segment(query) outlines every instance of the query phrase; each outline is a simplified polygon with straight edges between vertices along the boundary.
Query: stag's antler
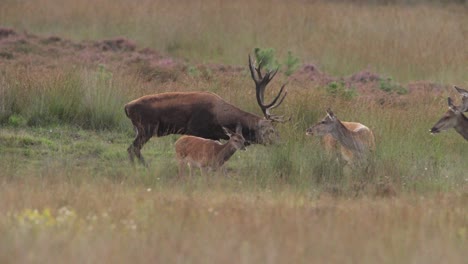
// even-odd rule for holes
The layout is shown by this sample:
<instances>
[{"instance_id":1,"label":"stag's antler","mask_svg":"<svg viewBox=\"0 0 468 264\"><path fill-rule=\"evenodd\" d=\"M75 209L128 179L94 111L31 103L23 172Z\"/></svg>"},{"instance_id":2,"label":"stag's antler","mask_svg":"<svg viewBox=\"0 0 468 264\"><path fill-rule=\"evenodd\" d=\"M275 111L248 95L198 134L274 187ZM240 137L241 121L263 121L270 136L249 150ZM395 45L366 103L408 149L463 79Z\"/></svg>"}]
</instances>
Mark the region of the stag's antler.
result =
<instances>
[{"instance_id":1,"label":"stag's antler","mask_svg":"<svg viewBox=\"0 0 468 264\"><path fill-rule=\"evenodd\" d=\"M281 105L287 94L287 90L286 92L285 89L286 84L283 84L277 96L273 99L271 103L267 104L264 103L264 95L265 89L269 82L273 79L279 69L267 71L263 77L261 71L264 61L260 61L258 67L255 67L250 55L249 53L249 67L252 79L253 79L256 85L256 95L257 101L266 119L273 121L280 122L285 122L291 119L289 118L285 119L284 116L272 115L269 111Z\"/></svg>"}]
</instances>

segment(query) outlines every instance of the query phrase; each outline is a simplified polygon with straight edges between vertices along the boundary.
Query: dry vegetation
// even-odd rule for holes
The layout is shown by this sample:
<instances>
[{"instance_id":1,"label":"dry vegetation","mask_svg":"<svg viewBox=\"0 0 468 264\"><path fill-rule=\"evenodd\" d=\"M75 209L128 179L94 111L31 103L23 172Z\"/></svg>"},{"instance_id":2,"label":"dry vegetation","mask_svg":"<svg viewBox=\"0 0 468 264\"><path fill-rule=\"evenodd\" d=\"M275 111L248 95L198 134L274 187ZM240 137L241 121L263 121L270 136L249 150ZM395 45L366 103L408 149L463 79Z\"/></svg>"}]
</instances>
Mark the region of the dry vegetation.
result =
<instances>
[{"instance_id":1,"label":"dry vegetation","mask_svg":"<svg viewBox=\"0 0 468 264\"><path fill-rule=\"evenodd\" d=\"M383 5L375 1L335 2L307 1L200 1L54 0L20 1L7 0L0 3L0 234L0 263L9 263L327 263L464 263L468 257L468 213L467 142L453 131L431 137L428 130L445 111L447 95L460 102L452 83L468 89L468 20L466 4L398 4ZM246 152L236 153L228 163L228 177L198 177L178 179L173 145L178 137L153 138L142 150L151 168L131 168L125 151L134 136L131 126L123 111L123 104L141 95L166 91L209 90L247 111L259 113L254 97L254 87L247 70L247 53L257 46L275 48L280 59L290 50L305 63L291 77L280 72L271 85L269 96L273 96L283 81L288 81L289 96L277 111L293 117L290 123L278 126L283 142L276 146L250 146ZM343 120L361 122L374 131L378 146L371 170L344 176L336 162L327 160L317 139L305 137L305 128L323 117L328 106Z\"/></svg>"},{"instance_id":2,"label":"dry vegetation","mask_svg":"<svg viewBox=\"0 0 468 264\"><path fill-rule=\"evenodd\" d=\"M446 4L430 5L422 3L410 5L350 4L345 1L332 3L317 1L280 1L276 0L248 1L187 1L143 0L139 1L117 0L39 0L35 1L2 1L0 11L0 21L2 25L44 34L52 34L77 40L109 38L122 35L134 40L142 45L195 61L222 62L228 64L244 65L246 54L254 47L274 47L282 56L290 49L304 61L318 63L328 72L339 75L347 75L366 68L397 78L401 81L420 79L443 82L466 82L468 54L466 42L468 31L467 5Z\"/></svg>"},{"instance_id":3,"label":"dry vegetation","mask_svg":"<svg viewBox=\"0 0 468 264\"><path fill-rule=\"evenodd\" d=\"M338 263L463 263L467 257L466 198L445 194L421 197L404 195L394 199L375 199L371 198L353 199L331 198L327 196L311 197L284 188L280 191L235 192L213 191L213 186L199 187L194 183L172 183L172 187L148 189L140 184L122 184L88 178L78 184L68 176L60 174L22 184L18 181L3 183L0 188L2 201L1 212L16 212L12 217L1 217L0 224L1 238L0 259L2 263L103 263L264 263L308 263L315 262ZM36 214L22 208L41 208ZM50 208L52 216L43 208ZM214 186L223 182L213 181Z\"/></svg>"}]
</instances>

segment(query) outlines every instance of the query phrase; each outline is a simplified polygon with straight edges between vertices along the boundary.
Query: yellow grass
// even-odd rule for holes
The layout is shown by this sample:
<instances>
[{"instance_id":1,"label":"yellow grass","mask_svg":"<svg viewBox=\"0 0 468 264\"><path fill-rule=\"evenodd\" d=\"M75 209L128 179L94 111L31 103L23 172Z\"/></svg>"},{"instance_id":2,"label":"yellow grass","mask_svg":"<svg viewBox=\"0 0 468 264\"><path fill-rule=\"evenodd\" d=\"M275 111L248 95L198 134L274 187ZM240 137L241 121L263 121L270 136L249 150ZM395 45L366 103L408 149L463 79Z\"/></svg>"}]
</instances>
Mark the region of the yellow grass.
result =
<instances>
[{"instance_id":1,"label":"yellow grass","mask_svg":"<svg viewBox=\"0 0 468 264\"><path fill-rule=\"evenodd\" d=\"M110 181L94 180L84 174L87 180L81 184L74 184L65 174L60 174L42 179L27 179L23 181L3 182L0 188L1 209L0 228L1 236L0 259L1 263L130 263L338 263L464 263L468 255L466 248L468 236L467 213L466 209L467 197L459 194L447 194L424 196L401 196L397 198L381 199L362 198L349 200L325 196L313 197L284 189L279 192L264 191L258 192L232 192L220 191L215 180L210 190L198 191L193 189L195 182L186 183L187 190L175 182L173 187L162 189L149 189L139 185L133 186ZM38 209L36 213L24 209Z\"/></svg>"}]
</instances>

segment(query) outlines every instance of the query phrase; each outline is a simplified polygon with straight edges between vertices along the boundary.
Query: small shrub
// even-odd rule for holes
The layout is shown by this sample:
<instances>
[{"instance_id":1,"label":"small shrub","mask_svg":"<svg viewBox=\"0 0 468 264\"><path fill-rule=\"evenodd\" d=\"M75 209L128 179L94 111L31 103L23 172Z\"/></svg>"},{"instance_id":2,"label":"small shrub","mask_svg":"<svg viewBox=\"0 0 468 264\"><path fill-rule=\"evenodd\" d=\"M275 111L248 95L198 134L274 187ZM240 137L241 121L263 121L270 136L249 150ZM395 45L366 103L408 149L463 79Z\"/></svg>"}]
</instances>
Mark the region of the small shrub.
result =
<instances>
[{"instance_id":1,"label":"small shrub","mask_svg":"<svg viewBox=\"0 0 468 264\"><path fill-rule=\"evenodd\" d=\"M191 65L187 67L187 72L189 76L194 77L198 77L200 75L200 71L198 70L196 66L193 66Z\"/></svg>"},{"instance_id":2,"label":"small shrub","mask_svg":"<svg viewBox=\"0 0 468 264\"><path fill-rule=\"evenodd\" d=\"M255 57L259 67L262 69L264 68L270 71L279 68L280 65L274 55L275 51L271 48L255 48L254 51Z\"/></svg>"},{"instance_id":3,"label":"small shrub","mask_svg":"<svg viewBox=\"0 0 468 264\"><path fill-rule=\"evenodd\" d=\"M284 64L285 64L286 69L285 70L285 75L288 76L289 76L295 72L299 66L299 58L293 56L291 51L288 51L288 54Z\"/></svg>"},{"instance_id":4,"label":"small shrub","mask_svg":"<svg viewBox=\"0 0 468 264\"><path fill-rule=\"evenodd\" d=\"M333 82L329 83L326 87L326 90L328 94L334 97L338 97L344 99L349 100L357 96L357 92L354 87L349 87L351 88L346 87L346 84L342 81L340 82Z\"/></svg>"},{"instance_id":5,"label":"small shrub","mask_svg":"<svg viewBox=\"0 0 468 264\"><path fill-rule=\"evenodd\" d=\"M288 54L284 61L283 65L279 63L274 54L275 53L274 49L270 48L255 48L254 50L255 58L257 62L260 69L265 69L269 71L278 69L284 67L284 75L289 76L296 71L299 66L299 58L293 56L291 51L288 51Z\"/></svg>"},{"instance_id":6,"label":"small shrub","mask_svg":"<svg viewBox=\"0 0 468 264\"><path fill-rule=\"evenodd\" d=\"M401 95L409 93L408 92L408 90L404 87L397 83L393 82L392 78L380 78L379 83L379 88L384 91L388 93L396 92L396 93Z\"/></svg>"},{"instance_id":7,"label":"small shrub","mask_svg":"<svg viewBox=\"0 0 468 264\"><path fill-rule=\"evenodd\" d=\"M25 118L20 115L12 114L14 115L9 116L8 120L8 124L15 127L18 127L26 125L27 122Z\"/></svg>"}]
</instances>

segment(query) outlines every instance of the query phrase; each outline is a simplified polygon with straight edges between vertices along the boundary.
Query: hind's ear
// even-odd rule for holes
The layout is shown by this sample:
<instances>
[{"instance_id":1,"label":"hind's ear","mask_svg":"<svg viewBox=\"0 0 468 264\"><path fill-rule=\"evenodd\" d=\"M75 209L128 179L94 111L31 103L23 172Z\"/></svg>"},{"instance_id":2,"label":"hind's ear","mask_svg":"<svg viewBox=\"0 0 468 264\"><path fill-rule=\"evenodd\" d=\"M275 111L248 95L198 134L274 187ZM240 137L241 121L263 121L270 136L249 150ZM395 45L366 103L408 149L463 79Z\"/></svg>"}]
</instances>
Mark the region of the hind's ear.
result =
<instances>
[{"instance_id":1,"label":"hind's ear","mask_svg":"<svg viewBox=\"0 0 468 264\"><path fill-rule=\"evenodd\" d=\"M455 86L454 87L462 96L467 97L468 97L468 91L459 87Z\"/></svg>"},{"instance_id":2,"label":"hind's ear","mask_svg":"<svg viewBox=\"0 0 468 264\"><path fill-rule=\"evenodd\" d=\"M449 96L447 100L448 102L448 106L450 110L456 113L460 111L458 109L453 103L453 101Z\"/></svg>"},{"instance_id":3,"label":"hind's ear","mask_svg":"<svg viewBox=\"0 0 468 264\"><path fill-rule=\"evenodd\" d=\"M226 127L222 127L223 130L226 135L230 137L232 136L233 132L231 131L227 128Z\"/></svg>"},{"instance_id":4,"label":"hind's ear","mask_svg":"<svg viewBox=\"0 0 468 264\"><path fill-rule=\"evenodd\" d=\"M242 126L239 124L237 124L235 133L238 134L242 135Z\"/></svg>"},{"instance_id":5,"label":"hind's ear","mask_svg":"<svg viewBox=\"0 0 468 264\"><path fill-rule=\"evenodd\" d=\"M328 108L327 111L326 109L327 115L330 119L335 120L336 118L336 117L330 108Z\"/></svg>"}]
</instances>

